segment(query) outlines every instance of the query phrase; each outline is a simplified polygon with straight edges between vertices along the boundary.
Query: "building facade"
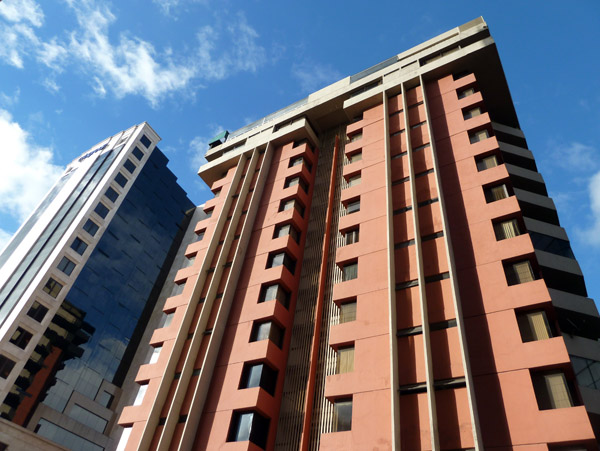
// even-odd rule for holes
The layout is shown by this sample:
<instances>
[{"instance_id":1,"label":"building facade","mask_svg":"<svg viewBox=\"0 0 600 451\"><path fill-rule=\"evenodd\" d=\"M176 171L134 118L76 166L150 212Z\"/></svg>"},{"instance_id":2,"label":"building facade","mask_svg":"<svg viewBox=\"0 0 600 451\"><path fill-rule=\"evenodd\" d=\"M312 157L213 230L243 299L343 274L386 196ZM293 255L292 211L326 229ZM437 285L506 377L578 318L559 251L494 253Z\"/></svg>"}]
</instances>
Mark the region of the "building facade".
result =
<instances>
[{"instance_id":1,"label":"building facade","mask_svg":"<svg viewBox=\"0 0 600 451\"><path fill-rule=\"evenodd\" d=\"M19 230L0 257L0 415L13 423L3 422L0 428L0 442L15 450L32 445L30 431L69 449L96 451L113 447L109 434L116 425L115 411L122 397L122 386L149 319L154 311L171 265L193 214L194 207L166 165L168 160L155 145L160 139L148 124L140 124L99 143L70 164L61 178L31 216Z\"/></svg>"},{"instance_id":2,"label":"building facade","mask_svg":"<svg viewBox=\"0 0 600 451\"><path fill-rule=\"evenodd\" d=\"M200 240L188 245L184 253L195 261L175 274L181 292L167 299L162 310L170 321L153 332L148 343L158 352L157 360L141 366L135 377L140 394L133 405L124 408L118 423L125 428L117 449L187 450L196 449L251 450L382 449L425 450L489 449L568 450L596 449L600 400L596 375L600 359L599 316L593 301L587 297L583 277L518 121L493 39L481 17L325 88L232 134L225 133L212 143L199 174L215 194L203 207L207 217L194 226Z\"/></svg>"}]
</instances>

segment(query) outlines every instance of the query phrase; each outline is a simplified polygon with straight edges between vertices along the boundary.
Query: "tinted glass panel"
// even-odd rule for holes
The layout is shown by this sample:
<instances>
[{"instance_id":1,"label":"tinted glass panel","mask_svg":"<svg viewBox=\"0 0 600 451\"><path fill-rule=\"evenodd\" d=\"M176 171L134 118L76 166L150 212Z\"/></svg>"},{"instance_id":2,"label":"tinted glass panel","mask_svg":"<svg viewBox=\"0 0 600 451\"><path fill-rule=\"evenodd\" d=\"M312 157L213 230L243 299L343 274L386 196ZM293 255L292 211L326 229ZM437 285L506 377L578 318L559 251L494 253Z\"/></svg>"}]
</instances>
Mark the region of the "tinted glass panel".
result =
<instances>
[{"instance_id":1,"label":"tinted glass panel","mask_svg":"<svg viewBox=\"0 0 600 451\"><path fill-rule=\"evenodd\" d=\"M99 228L99 227L96 223L89 219L88 219L84 225L83 230L87 232L90 236L95 236Z\"/></svg>"},{"instance_id":2,"label":"tinted glass panel","mask_svg":"<svg viewBox=\"0 0 600 451\"><path fill-rule=\"evenodd\" d=\"M105 193L105 196L113 202L114 202L117 200L118 196L118 194L113 188L109 187Z\"/></svg>"},{"instance_id":3,"label":"tinted glass panel","mask_svg":"<svg viewBox=\"0 0 600 451\"><path fill-rule=\"evenodd\" d=\"M70 276L72 272L76 265L76 264L66 257L63 257L61 261L59 262L58 269L67 275Z\"/></svg>"}]
</instances>

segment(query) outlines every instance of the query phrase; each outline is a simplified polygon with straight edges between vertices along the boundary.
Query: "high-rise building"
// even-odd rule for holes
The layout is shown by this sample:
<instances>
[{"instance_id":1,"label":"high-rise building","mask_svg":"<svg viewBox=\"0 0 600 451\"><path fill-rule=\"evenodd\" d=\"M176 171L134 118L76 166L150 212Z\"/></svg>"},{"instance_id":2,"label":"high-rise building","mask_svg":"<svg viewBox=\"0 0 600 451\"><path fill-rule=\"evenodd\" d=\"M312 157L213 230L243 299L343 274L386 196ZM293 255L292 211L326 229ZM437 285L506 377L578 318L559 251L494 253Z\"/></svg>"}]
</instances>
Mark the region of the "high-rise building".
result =
<instances>
[{"instance_id":1,"label":"high-rise building","mask_svg":"<svg viewBox=\"0 0 600 451\"><path fill-rule=\"evenodd\" d=\"M593 301L587 297L583 277L518 121L496 47L481 17L321 90L234 133L220 135L211 144L199 173L215 195L203 206L208 217L194 225L200 240L188 245L183 253L195 261L175 274L179 290L164 303L165 324L150 334L149 344L155 358L141 366L134 379L139 391L132 405L125 407L118 422L125 428L117 449L136 450L248 449L306 450L349 449L457 450L461 449L596 450L599 419L600 319Z\"/></svg>"},{"instance_id":2,"label":"high-rise building","mask_svg":"<svg viewBox=\"0 0 600 451\"><path fill-rule=\"evenodd\" d=\"M150 126L144 123L117 134L101 142L72 162L39 206L18 231L0 257L0 417L0 444L12 449L55 449L50 442L34 436L28 430L69 449L97 451L111 448L110 432L118 419L115 411L123 394L122 386L147 324L155 308L172 262L194 212L194 207L166 165L168 160L156 145L160 139Z\"/></svg>"}]
</instances>

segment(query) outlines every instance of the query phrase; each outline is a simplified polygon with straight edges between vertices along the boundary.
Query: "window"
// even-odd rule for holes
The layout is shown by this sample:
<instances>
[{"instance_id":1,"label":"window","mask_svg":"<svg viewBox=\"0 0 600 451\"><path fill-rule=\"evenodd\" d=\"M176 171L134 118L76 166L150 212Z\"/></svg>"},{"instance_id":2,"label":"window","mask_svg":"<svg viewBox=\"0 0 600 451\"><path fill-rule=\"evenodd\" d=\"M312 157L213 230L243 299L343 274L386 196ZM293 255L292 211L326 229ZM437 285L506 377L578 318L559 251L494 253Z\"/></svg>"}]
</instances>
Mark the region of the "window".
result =
<instances>
[{"instance_id":1,"label":"window","mask_svg":"<svg viewBox=\"0 0 600 451\"><path fill-rule=\"evenodd\" d=\"M18 327L13 334L9 341L18 347L22 349L26 348L33 335L29 332L20 327Z\"/></svg>"},{"instance_id":2,"label":"window","mask_svg":"<svg viewBox=\"0 0 600 451\"><path fill-rule=\"evenodd\" d=\"M218 198L220 196L222 189L218 189L214 191L213 192L214 198Z\"/></svg>"},{"instance_id":3,"label":"window","mask_svg":"<svg viewBox=\"0 0 600 451\"><path fill-rule=\"evenodd\" d=\"M293 198L291 199L283 200L281 201L279 211L284 211L288 210L292 208L296 209L300 214L303 218L305 207L297 200Z\"/></svg>"},{"instance_id":4,"label":"window","mask_svg":"<svg viewBox=\"0 0 600 451\"><path fill-rule=\"evenodd\" d=\"M582 386L599 390L600 388L600 362L585 358L574 356L570 356L571 360L578 384Z\"/></svg>"},{"instance_id":5,"label":"window","mask_svg":"<svg viewBox=\"0 0 600 451\"><path fill-rule=\"evenodd\" d=\"M518 325L523 342L528 342L542 340L551 338L553 336L546 314L544 310L521 312L516 314Z\"/></svg>"},{"instance_id":6,"label":"window","mask_svg":"<svg viewBox=\"0 0 600 451\"><path fill-rule=\"evenodd\" d=\"M350 301L346 302L340 304L340 310L339 323L342 324L347 322L356 321L357 303L355 299Z\"/></svg>"},{"instance_id":7,"label":"window","mask_svg":"<svg viewBox=\"0 0 600 451\"><path fill-rule=\"evenodd\" d=\"M4 378L5 379L7 378L14 367L16 363L12 360L0 354L0 378Z\"/></svg>"},{"instance_id":8,"label":"window","mask_svg":"<svg viewBox=\"0 0 600 451\"><path fill-rule=\"evenodd\" d=\"M354 263L350 263L343 266L342 271L343 274L342 279L343 281L347 281L356 279L358 276L358 262L352 262Z\"/></svg>"},{"instance_id":9,"label":"window","mask_svg":"<svg viewBox=\"0 0 600 451\"><path fill-rule=\"evenodd\" d=\"M229 431L227 441L230 442L249 441L262 448L266 448L270 420L256 412L249 411L245 412L234 412L232 416L232 420Z\"/></svg>"},{"instance_id":10,"label":"window","mask_svg":"<svg viewBox=\"0 0 600 451\"><path fill-rule=\"evenodd\" d=\"M360 184L361 180L361 174L359 173L348 177L348 180L347 178L348 187L352 187L357 185Z\"/></svg>"},{"instance_id":11,"label":"window","mask_svg":"<svg viewBox=\"0 0 600 451\"><path fill-rule=\"evenodd\" d=\"M123 166L129 173L133 173L135 171L136 167L136 165L129 159L127 159L123 165Z\"/></svg>"},{"instance_id":12,"label":"window","mask_svg":"<svg viewBox=\"0 0 600 451\"><path fill-rule=\"evenodd\" d=\"M185 265L185 267L189 267L193 265L195 261L196 257L196 254L190 256L186 256Z\"/></svg>"},{"instance_id":13,"label":"window","mask_svg":"<svg viewBox=\"0 0 600 451\"><path fill-rule=\"evenodd\" d=\"M174 312L164 312L164 313L161 319L162 324L158 326L160 327L158 328L166 328L170 326L174 317Z\"/></svg>"},{"instance_id":14,"label":"window","mask_svg":"<svg viewBox=\"0 0 600 451\"><path fill-rule=\"evenodd\" d=\"M489 133L487 129L483 129L475 132L469 135L470 143L473 144L489 138Z\"/></svg>"},{"instance_id":15,"label":"window","mask_svg":"<svg viewBox=\"0 0 600 451\"><path fill-rule=\"evenodd\" d=\"M532 379L535 393L539 409L543 410L573 407L574 405L565 375L561 370L553 370L544 372L532 373Z\"/></svg>"},{"instance_id":16,"label":"window","mask_svg":"<svg viewBox=\"0 0 600 451\"><path fill-rule=\"evenodd\" d=\"M76 265L75 263L68 258L67 257L63 257L61 261L60 261L58 265L58 269L68 276L70 276L72 272Z\"/></svg>"},{"instance_id":17,"label":"window","mask_svg":"<svg viewBox=\"0 0 600 451\"><path fill-rule=\"evenodd\" d=\"M360 199L356 199L356 200L349 201L346 205L347 214L351 214L360 211Z\"/></svg>"},{"instance_id":18,"label":"window","mask_svg":"<svg viewBox=\"0 0 600 451\"><path fill-rule=\"evenodd\" d=\"M343 400L336 400L334 403L333 428L333 432L347 431L351 430L352 418L352 399L345 399Z\"/></svg>"},{"instance_id":19,"label":"window","mask_svg":"<svg viewBox=\"0 0 600 451\"><path fill-rule=\"evenodd\" d=\"M465 120L478 116L482 114L482 111L480 107L476 107L474 108L473 108L463 112L463 116Z\"/></svg>"},{"instance_id":20,"label":"window","mask_svg":"<svg viewBox=\"0 0 600 451\"><path fill-rule=\"evenodd\" d=\"M283 252L271 254L270 253L267 264L267 268L272 268L283 265L293 274L295 270L296 263L287 253Z\"/></svg>"},{"instance_id":21,"label":"window","mask_svg":"<svg viewBox=\"0 0 600 451\"><path fill-rule=\"evenodd\" d=\"M207 229L202 229L196 232L197 237L197 241L201 241L204 237L206 230Z\"/></svg>"},{"instance_id":22,"label":"window","mask_svg":"<svg viewBox=\"0 0 600 451\"><path fill-rule=\"evenodd\" d=\"M114 203L117 199L119 195L112 187L108 187L104 195L112 202Z\"/></svg>"},{"instance_id":23,"label":"window","mask_svg":"<svg viewBox=\"0 0 600 451\"><path fill-rule=\"evenodd\" d=\"M271 321L267 321L265 322L255 323L252 332L250 341L253 342L265 340L269 339L271 341L280 348L283 346L284 330L279 326L275 323Z\"/></svg>"},{"instance_id":24,"label":"window","mask_svg":"<svg viewBox=\"0 0 600 451\"><path fill-rule=\"evenodd\" d=\"M531 264L529 260L518 262L510 264L505 267L505 271L507 280L509 286L529 282L535 280L535 275L532 268Z\"/></svg>"},{"instance_id":25,"label":"window","mask_svg":"<svg viewBox=\"0 0 600 451\"><path fill-rule=\"evenodd\" d=\"M336 356L336 374L341 374L354 371L354 346L347 346L349 347L338 348Z\"/></svg>"},{"instance_id":26,"label":"window","mask_svg":"<svg viewBox=\"0 0 600 451\"><path fill-rule=\"evenodd\" d=\"M347 245L357 243L359 240L359 228L355 228L355 229L348 230L345 232L343 234L344 245Z\"/></svg>"},{"instance_id":27,"label":"window","mask_svg":"<svg viewBox=\"0 0 600 451\"><path fill-rule=\"evenodd\" d=\"M73 404L73 406L67 415L72 418L79 422L103 434L109 421L93 413L77 404Z\"/></svg>"},{"instance_id":28,"label":"window","mask_svg":"<svg viewBox=\"0 0 600 451\"><path fill-rule=\"evenodd\" d=\"M458 98L461 99L465 98L475 93L476 92L474 88L472 87L468 88L467 88L458 93Z\"/></svg>"},{"instance_id":29,"label":"window","mask_svg":"<svg viewBox=\"0 0 600 451\"><path fill-rule=\"evenodd\" d=\"M157 347L153 347L152 353L149 360L148 364L153 364L157 362L159 358L162 348L162 346L155 346Z\"/></svg>"},{"instance_id":30,"label":"window","mask_svg":"<svg viewBox=\"0 0 600 451\"><path fill-rule=\"evenodd\" d=\"M184 290L185 286L185 281L180 283L175 283L175 284L172 291L171 296L176 296L182 294Z\"/></svg>"},{"instance_id":31,"label":"window","mask_svg":"<svg viewBox=\"0 0 600 451\"><path fill-rule=\"evenodd\" d=\"M138 161L142 159L144 154L143 153L137 146L133 149L132 153Z\"/></svg>"},{"instance_id":32,"label":"window","mask_svg":"<svg viewBox=\"0 0 600 451\"><path fill-rule=\"evenodd\" d=\"M240 384L240 389L259 387L263 388L269 394L274 395L276 387L278 372L266 364L262 363L248 364L247 362L244 367Z\"/></svg>"},{"instance_id":33,"label":"window","mask_svg":"<svg viewBox=\"0 0 600 451\"><path fill-rule=\"evenodd\" d=\"M205 215L206 215L204 219L206 219L211 218L214 210L214 207L206 210L204 210Z\"/></svg>"},{"instance_id":34,"label":"window","mask_svg":"<svg viewBox=\"0 0 600 451\"><path fill-rule=\"evenodd\" d=\"M151 144L151 143L150 139L145 136L147 135L142 135L140 142L147 148L149 148Z\"/></svg>"},{"instance_id":35,"label":"window","mask_svg":"<svg viewBox=\"0 0 600 451\"><path fill-rule=\"evenodd\" d=\"M83 255L88 246L85 242L80 239L80 238L76 237L71 246L71 247L74 251L80 255Z\"/></svg>"},{"instance_id":36,"label":"window","mask_svg":"<svg viewBox=\"0 0 600 451\"><path fill-rule=\"evenodd\" d=\"M94 211L96 213L103 219L108 215L109 209L104 204L100 202L95 208Z\"/></svg>"},{"instance_id":37,"label":"window","mask_svg":"<svg viewBox=\"0 0 600 451\"><path fill-rule=\"evenodd\" d=\"M360 132L352 134L353 135L348 136L348 141L350 142L354 142L359 140L362 139L363 133L362 135L362 131L360 131Z\"/></svg>"},{"instance_id":38,"label":"window","mask_svg":"<svg viewBox=\"0 0 600 451\"><path fill-rule=\"evenodd\" d=\"M52 278L49 278L49 279L43 288L43 291L49 294L51 297L56 298L58 295L63 286L63 285L58 282Z\"/></svg>"},{"instance_id":39,"label":"window","mask_svg":"<svg viewBox=\"0 0 600 451\"><path fill-rule=\"evenodd\" d=\"M294 177L286 179L284 186L284 188L288 188L293 186L300 185L302 189L306 192L308 192L308 184L301 177L297 176Z\"/></svg>"},{"instance_id":40,"label":"window","mask_svg":"<svg viewBox=\"0 0 600 451\"><path fill-rule=\"evenodd\" d=\"M90 236L95 236L99 228L99 226L94 222L90 219L88 219L84 225L83 230L87 232Z\"/></svg>"},{"instance_id":41,"label":"window","mask_svg":"<svg viewBox=\"0 0 600 451\"><path fill-rule=\"evenodd\" d=\"M289 224L283 224L285 225L276 226L274 234L274 239L290 235L298 244L300 237L300 233L293 225Z\"/></svg>"},{"instance_id":42,"label":"window","mask_svg":"<svg viewBox=\"0 0 600 451\"><path fill-rule=\"evenodd\" d=\"M509 193L506 184L502 184L494 187L485 188L484 191L486 202L489 203L504 199L509 197Z\"/></svg>"},{"instance_id":43,"label":"window","mask_svg":"<svg viewBox=\"0 0 600 451\"><path fill-rule=\"evenodd\" d=\"M347 156L349 163L354 163L362 160L362 152L357 152Z\"/></svg>"},{"instance_id":44,"label":"window","mask_svg":"<svg viewBox=\"0 0 600 451\"><path fill-rule=\"evenodd\" d=\"M266 285L262 287L258 303L274 300L279 301L284 307L288 308L289 304L290 295L280 284L276 283L271 285Z\"/></svg>"},{"instance_id":45,"label":"window","mask_svg":"<svg viewBox=\"0 0 600 451\"><path fill-rule=\"evenodd\" d=\"M511 219L500 222L494 224L494 230L497 240L499 241L521 235L519 224L517 219Z\"/></svg>"},{"instance_id":46,"label":"window","mask_svg":"<svg viewBox=\"0 0 600 451\"><path fill-rule=\"evenodd\" d=\"M288 167L293 167L304 164L306 166L308 173L312 172L312 165L301 156L297 156L297 157L291 159Z\"/></svg>"},{"instance_id":47,"label":"window","mask_svg":"<svg viewBox=\"0 0 600 451\"><path fill-rule=\"evenodd\" d=\"M145 396L148 386L148 384L144 384L139 386L138 391L134 400L133 405L133 406L137 406L141 405Z\"/></svg>"},{"instance_id":48,"label":"window","mask_svg":"<svg viewBox=\"0 0 600 451\"><path fill-rule=\"evenodd\" d=\"M37 301L34 301L34 302L30 308L27 313L28 316L32 318L38 322L41 322L46 315L49 309Z\"/></svg>"},{"instance_id":49,"label":"window","mask_svg":"<svg viewBox=\"0 0 600 451\"><path fill-rule=\"evenodd\" d=\"M499 165L498 159L496 155L491 155L477 160L476 163L478 171L482 172L481 171L495 167Z\"/></svg>"},{"instance_id":50,"label":"window","mask_svg":"<svg viewBox=\"0 0 600 451\"><path fill-rule=\"evenodd\" d=\"M121 173L120 173L115 177L115 181L119 186L124 187L127 183L128 179Z\"/></svg>"}]
</instances>

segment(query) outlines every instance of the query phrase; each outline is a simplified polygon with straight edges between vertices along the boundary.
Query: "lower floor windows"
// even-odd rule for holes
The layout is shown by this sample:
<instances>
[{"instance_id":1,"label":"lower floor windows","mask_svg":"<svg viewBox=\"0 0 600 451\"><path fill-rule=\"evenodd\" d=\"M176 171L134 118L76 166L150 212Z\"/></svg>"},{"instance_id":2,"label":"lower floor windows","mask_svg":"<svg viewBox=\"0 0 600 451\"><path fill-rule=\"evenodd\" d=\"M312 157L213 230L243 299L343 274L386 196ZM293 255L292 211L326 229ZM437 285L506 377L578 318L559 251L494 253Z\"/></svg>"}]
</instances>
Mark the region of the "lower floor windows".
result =
<instances>
[{"instance_id":1,"label":"lower floor windows","mask_svg":"<svg viewBox=\"0 0 600 451\"><path fill-rule=\"evenodd\" d=\"M56 298L60 292L63 286L63 285L58 282L54 279L53 278L49 278L49 279L43 288L43 291L49 294L51 297Z\"/></svg>"},{"instance_id":2,"label":"lower floor windows","mask_svg":"<svg viewBox=\"0 0 600 451\"><path fill-rule=\"evenodd\" d=\"M6 379L7 378L14 367L16 363L16 362L3 355L0 354L0 378Z\"/></svg>"},{"instance_id":3,"label":"lower floor windows","mask_svg":"<svg viewBox=\"0 0 600 451\"><path fill-rule=\"evenodd\" d=\"M504 199L510 196L507 186L504 184L502 184L497 186L486 188L484 191L486 202L489 203Z\"/></svg>"},{"instance_id":4,"label":"lower floor windows","mask_svg":"<svg viewBox=\"0 0 600 451\"><path fill-rule=\"evenodd\" d=\"M34 301L34 302L27 312L27 315L32 318L38 322L41 322L45 316L49 309L37 301Z\"/></svg>"},{"instance_id":5,"label":"lower floor windows","mask_svg":"<svg viewBox=\"0 0 600 451\"><path fill-rule=\"evenodd\" d=\"M244 367L240 384L240 389L260 387L273 396L275 392L278 372L266 364L264 363L246 363Z\"/></svg>"},{"instance_id":6,"label":"lower floor windows","mask_svg":"<svg viewBox=\"0 0 600 451\"><path fill-rule=\"evenodd\" d=\"M249 441L264 449L266 448L270 420L267 418L256 412L251 411L241 412L233 412L233 414L227 441L230 442Z\"/></svg>"},{"instance_id":7,"label":"lower floor windows","mask_svg":"<svg viewBox=\"0 0 600 451\"><path fill-rule=\"evenodd\" d=\"M290 295L280 284L276 283L271 285L266 285L262 287L260 296L259 303L263 302L267 302L272 300L276 300L280 302L284 307L288 308Z\"/></svg>"},{"instance_id":8,"label":"lower floor windows","mask_svg":"<svg viewBox=\"0 0 600 451\"><path fill-rule=\"evenodd\" d=\"M265 322L255 323L252 332L250 341L253 342L265 340L270 340L277 346L281 348L283 344L284 333L284 329L272 321L267 321Z\"/></svg>"},{"instance_id":9,"label":"lower floor windows","mask_svg":"<svg viewBox=\"0 0 600 451\"><path fill-rule=\"evenodd\" d=\"M334 404L333 432L338 432L347 431L351 430L352 420L352 399L342 399L334 401Z\"/></svg>"},{"instance_id":10,"label":"lower floor windows","mask_svg":"<svg viewBox=\"0 0 600 451\"><path fill-rule=\"evenodd\" d=\"M520 284L533 281L536 279L530 260L523 261L512 263L505 266L505 271L507 282L509 286Z\"/></svg>"},{"instance_id":11,"label":"lower floor windows","mask_svg":"<svg viewBox=\"0 0 600 451\"><path fill-rule=\"evenodd\" d=\"M20 327L18 327L11 337L9 341L21 349L25 349L29 343L33 335L31 333Z\"/></svg>"},{"instance_id":12,"label":"lower floor windows","mask_svg":"<svg viewBox=\"0 0 600 451\"><path fill-rule=\"evenodd\" d=\"M544 310L537 310L535 311L521 312L517 314L517 321L523 342L528 342L542 340L551 338L553 335L546 314Z\"/></svg>"},{"instance_id":13,"label":"lower floor windows","mask_svg":"<svg viewBox=\"0 0 600 451\"><path fill-rule=\"evenodd\" d=\"M285 252L276 253L270 254L268 260L267 264L267 268L272 268L283 265L289 270L291 274L294 274L296 262Z\"/></svg>"},{"instance_id":14,"label":"lower floor windows","mask_svg":"<svg viewBox=\"0 0 600 451\"><path fill-rule=\"evenodd\" d=\"M533 385L539 409L543 410L573 407L574 403L565 375L561 370L554 370L550 371L532 373L532 377Z\"/></svg>"}]
</instances>

